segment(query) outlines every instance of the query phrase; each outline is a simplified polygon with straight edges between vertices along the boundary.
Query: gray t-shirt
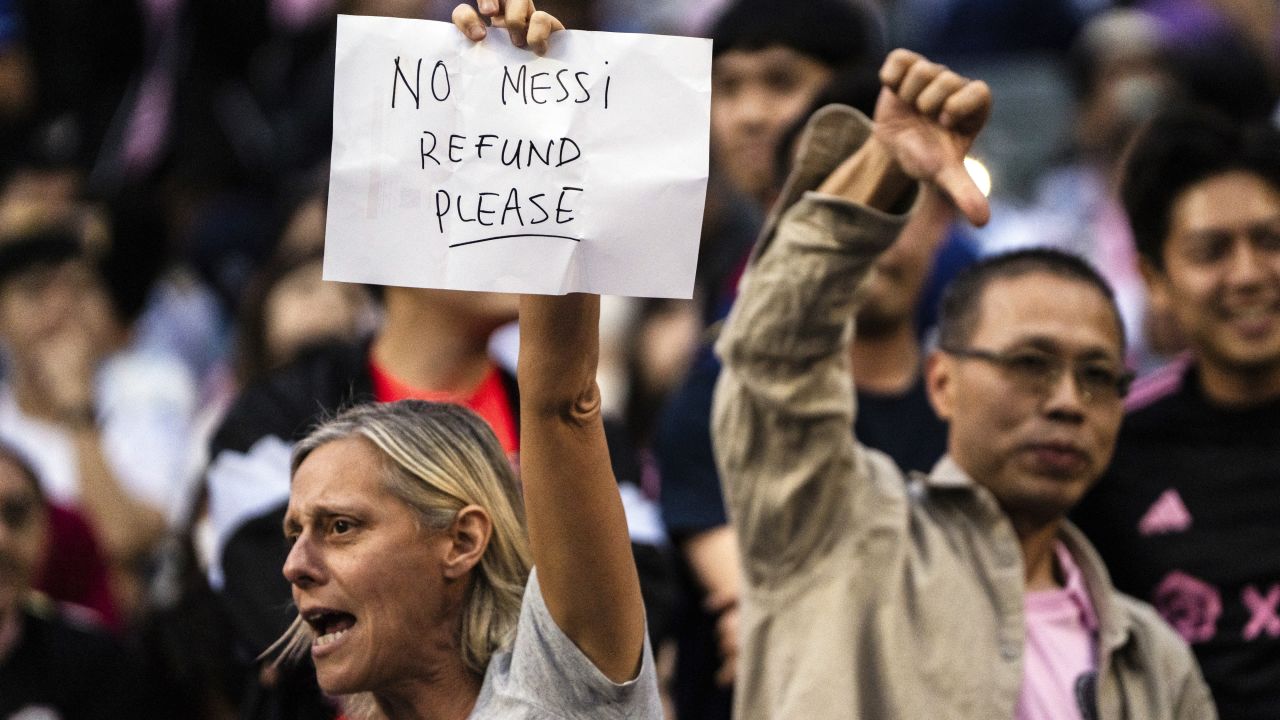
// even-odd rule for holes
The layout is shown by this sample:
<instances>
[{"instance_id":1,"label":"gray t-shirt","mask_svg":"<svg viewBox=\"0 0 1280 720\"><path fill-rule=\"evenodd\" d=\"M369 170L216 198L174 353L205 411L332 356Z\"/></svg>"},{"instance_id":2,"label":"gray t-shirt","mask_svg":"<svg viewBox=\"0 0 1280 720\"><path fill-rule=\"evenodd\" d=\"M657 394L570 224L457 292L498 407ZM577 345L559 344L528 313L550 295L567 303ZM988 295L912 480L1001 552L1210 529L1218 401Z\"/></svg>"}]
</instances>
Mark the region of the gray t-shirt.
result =
<instances>
[{"instance_id":1,"label":"gray t-shirt","mask_svg":"<svg viewBox=\"0 0 1280 720\"><path fill-rule=\"evenodd\" d=\"M545 605L535 571L530 574L525 591L515 639L510 647L494 654L487 669L479 697L468 720L489 720L601 719L606 720L661 719L662 713L652 652L646 636L640 671L635 679L621 684L611 682L556 625Z\"/></svg>"}]
</instances>

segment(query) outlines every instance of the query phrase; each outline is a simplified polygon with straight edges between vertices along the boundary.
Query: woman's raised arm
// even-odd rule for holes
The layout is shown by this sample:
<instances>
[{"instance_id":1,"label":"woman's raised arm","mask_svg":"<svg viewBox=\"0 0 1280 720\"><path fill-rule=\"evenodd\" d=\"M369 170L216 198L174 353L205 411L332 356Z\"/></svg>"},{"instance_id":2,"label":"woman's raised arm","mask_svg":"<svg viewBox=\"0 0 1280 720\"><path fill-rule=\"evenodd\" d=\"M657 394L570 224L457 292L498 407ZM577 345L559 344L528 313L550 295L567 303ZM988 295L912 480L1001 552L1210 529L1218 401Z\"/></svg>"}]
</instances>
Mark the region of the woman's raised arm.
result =
<instances>
[{"instance_id":1,"label":"woman's raised arm","mask_svg":"<svg viewBox=\"0 0 1280 720\"><path fill-rule=\"evenodd\" d=\"M600 395L595 379L599 351L598 338L599 296L574 294L566 296L526 296L521 299L518 379L521 399L521 446L520 461L531 547L544 599L555 622L609 679L619 682L634 678L640 666L645 630L644 608L621 499L611 467L602 421Z\"/></svg>"},{"instance_id":2,"label":"woman's raised arm","mask_svg":"<svg viewBox=\"0 0 1280 720\"><path fill-rule=\"evenodd\" d=\"M632 680L639 671L644 643L645 613L623 508L605 440L599 390L595 381L599 350L598 330L599 296L576 294L562 297L526 296L521 299L518 381L520 390L521 473L531 549L545 603L556 624L612 682ZM564 28L558 19L536 9L532 0L478 0L477 7L459 4L452 16L454 24L471 40L482 40L488 30L484 18L510 32L513 43L543 54L553 33Z\"/></svg>"}]
</instances>

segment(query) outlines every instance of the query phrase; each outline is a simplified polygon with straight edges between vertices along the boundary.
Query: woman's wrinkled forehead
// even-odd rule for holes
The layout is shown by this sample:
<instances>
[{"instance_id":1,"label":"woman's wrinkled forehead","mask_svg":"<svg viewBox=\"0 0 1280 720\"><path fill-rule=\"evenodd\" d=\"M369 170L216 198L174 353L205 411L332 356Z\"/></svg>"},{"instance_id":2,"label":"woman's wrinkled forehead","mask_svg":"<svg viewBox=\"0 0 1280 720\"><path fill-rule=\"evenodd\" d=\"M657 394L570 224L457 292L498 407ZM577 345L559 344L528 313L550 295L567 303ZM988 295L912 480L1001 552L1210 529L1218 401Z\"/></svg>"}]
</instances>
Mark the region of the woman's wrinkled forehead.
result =
<instances>
[{"instance_id":1,"label":"woman's wrinkled forehead","mask_svg":"<svg viewBox=\"0 0 1280 720\"><path fill-rule=\"evenodd\" d=\"M292 476L288 512L302 512L312 506L374 502L395 499L387 492L381 451L366 440L356 435L323 443L304 455Z\"/></svg>"}]
</instances>

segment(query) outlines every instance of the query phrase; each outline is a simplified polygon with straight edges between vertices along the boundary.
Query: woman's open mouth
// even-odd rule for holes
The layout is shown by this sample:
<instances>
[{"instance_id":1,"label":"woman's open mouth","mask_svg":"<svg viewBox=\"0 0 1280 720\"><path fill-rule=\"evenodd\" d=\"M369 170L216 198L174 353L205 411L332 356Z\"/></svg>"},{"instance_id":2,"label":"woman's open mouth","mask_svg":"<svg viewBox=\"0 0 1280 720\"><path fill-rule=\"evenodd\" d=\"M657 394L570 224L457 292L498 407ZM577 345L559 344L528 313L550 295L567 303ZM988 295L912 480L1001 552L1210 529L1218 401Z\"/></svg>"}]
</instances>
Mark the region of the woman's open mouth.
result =
<instances>
[{"instance_id":1,"label":"woman's open mouth","mask_svg":"<svg viewBox=\"0 0 1280 720\"><path fill-rule=\"evenodd\" d=\"M313 654L329 647L343 638L356 623L355 616L347 612L325 609L316 609L304 613L303 617L313 630L315 635L312 645Z\"/></svg>"}]
</instances>

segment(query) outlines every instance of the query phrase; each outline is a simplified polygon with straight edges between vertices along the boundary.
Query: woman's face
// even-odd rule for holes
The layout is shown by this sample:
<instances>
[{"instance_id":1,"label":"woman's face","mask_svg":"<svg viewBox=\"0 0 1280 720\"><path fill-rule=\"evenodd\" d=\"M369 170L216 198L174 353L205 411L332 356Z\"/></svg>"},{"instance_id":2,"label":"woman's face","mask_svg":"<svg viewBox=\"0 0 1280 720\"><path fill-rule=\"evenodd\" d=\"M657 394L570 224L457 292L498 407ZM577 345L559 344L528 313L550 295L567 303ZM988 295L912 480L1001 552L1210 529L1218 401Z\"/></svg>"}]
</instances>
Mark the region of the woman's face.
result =
<instances>
[{"instance_id":1,"label":"woman's face","mask_svg":"<svg viewBox=\"0 0 1280 720\"><path fill-rule=\"evenodd\" d=\"M448 653L457 658L456 633L461 614L463 583L445 580L444 563L450 542L448 533L421 530L416 512L382 487L384 457L367 439L352 437L324 444L309 455L294 475L284 531L292 546L284 567L298 611L316 633L311 650L320 687L329 695L379 690L424 677Z\"/></svg>"}]
</instances>

